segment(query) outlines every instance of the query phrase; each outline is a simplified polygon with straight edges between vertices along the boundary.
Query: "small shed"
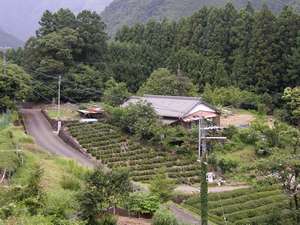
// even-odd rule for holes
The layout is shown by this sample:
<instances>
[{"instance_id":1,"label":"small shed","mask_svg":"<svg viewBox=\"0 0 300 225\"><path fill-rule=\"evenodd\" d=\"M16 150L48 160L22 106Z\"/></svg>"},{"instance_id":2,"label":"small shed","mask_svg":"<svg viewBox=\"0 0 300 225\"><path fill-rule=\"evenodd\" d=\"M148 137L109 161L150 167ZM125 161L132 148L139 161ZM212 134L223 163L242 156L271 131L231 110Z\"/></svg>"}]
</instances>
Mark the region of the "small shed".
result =
<instances>
[{"instance_id":1,"label":"small shed","mask_svg":"<svg viewBox=\"0 0 300 225\"><path fill-rule=\"evenodd\" d=\"M82 118L88 118L95 119L99 119L104 117L104 111L101 107L97 106L93 106L83 110L78 110L79 113Z\"/></svg>"}]
</instances>

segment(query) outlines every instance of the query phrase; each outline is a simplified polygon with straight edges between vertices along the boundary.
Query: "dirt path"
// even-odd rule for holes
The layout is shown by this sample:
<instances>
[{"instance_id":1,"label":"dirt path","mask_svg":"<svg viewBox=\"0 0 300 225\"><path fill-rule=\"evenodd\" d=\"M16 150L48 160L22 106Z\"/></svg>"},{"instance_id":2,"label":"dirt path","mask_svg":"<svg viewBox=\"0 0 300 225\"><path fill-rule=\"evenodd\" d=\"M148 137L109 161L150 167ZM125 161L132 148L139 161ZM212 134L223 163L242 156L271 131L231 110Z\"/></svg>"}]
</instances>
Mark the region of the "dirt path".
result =
<instances>
[{"instance_id":1,"label":"dirt path","mask_svg":"<svg viewBox=\"0 0 300 225\"><path fill-rule=\"evenodd\" d=\"M223 115L221 118L221 126L223 127L227 127L231 125L232 126L241 127L250 125L251 122L255 120L255 116L250 114L236 114L225 117Z\"/></svg>"},{"instance_id":2,"label":"dirt path","mask_svg":"<svg viewBox=\"0 0 300 225\"><path fill-rule=\"evenodd\" d=\"M151 225L151 220L140 219L136 218L120 217L118 219L118 225Z\"/></svg>"},{"instance_id":3,"label":"dirt path","mask_svg":"<svg viewBox=\"0 0 300 225\"><path fill-rule=\"evenodd\" d=\"M37 144L44 149L51 153L63 156L72 159L76 161L80 164L89 168L93 168L95 165L91 160L79 152L68 145L55 134L54 134L52 129L50 125L39 109L23 109L21 110L23 117L24 121L27 132L32 136L33 136Z\"/></svg>"},{"instance_id":4,"label":"dirt path","mask_svg":"<svg viewBox=\"0 0 300 225\"><path fill-rule=\"evenodd\" d=\"M201 223L200 219L190 213L189 213L185 210L182 209L178 207L174 204L171 204L169 208L170 210L174 215L178 221L189 224L194 225L200 225Z\"/></svg>"},{"instance_id":5,"label":"dirt path","mask_svg":"<svg viewBox=\"0 0 300 225\"><path fill-rule=\"evenodd\" d=\"M233 191L233 190L249 188L249 186L245 185L240 185L236 186L223 186L209 187L208 192L211 193L216 193L229 191ZM174 190L180 192L187 194L195 194L200 192L200 188L196 187L194 187L187 185L180 185Z\"/></svg>"}]
</instances>

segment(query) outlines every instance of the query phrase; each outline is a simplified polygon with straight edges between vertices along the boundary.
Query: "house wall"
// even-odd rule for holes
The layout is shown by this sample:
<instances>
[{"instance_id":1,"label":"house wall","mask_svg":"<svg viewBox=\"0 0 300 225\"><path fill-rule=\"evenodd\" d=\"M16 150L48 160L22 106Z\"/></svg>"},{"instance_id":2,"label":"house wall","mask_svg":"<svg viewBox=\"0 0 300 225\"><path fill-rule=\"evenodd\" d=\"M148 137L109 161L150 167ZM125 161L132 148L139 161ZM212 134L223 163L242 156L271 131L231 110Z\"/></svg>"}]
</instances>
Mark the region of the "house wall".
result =
<instances>
[{"instance_id":1,"label":"house wall","mask_svg":"<svg viewBox=\"0 0 300 225\"><path fill-rule=\"evenodd\" d=\"M220 126L221 124L221 118L219 114L218 116L213 118L213 122L216 126Z\"/></svg>"},{"instance_id":2,"label":"house wall","mask_svg":"<svg viewBox=\"0 0 300 225\"><path fill-rule=\"evenodd\" d=\"M207 106L203 104L200 104L198 105L189 112L189 114L192 114L200 111L211 112L215 113L215 110L214 110Z\"/></svg>"}]
</instances>

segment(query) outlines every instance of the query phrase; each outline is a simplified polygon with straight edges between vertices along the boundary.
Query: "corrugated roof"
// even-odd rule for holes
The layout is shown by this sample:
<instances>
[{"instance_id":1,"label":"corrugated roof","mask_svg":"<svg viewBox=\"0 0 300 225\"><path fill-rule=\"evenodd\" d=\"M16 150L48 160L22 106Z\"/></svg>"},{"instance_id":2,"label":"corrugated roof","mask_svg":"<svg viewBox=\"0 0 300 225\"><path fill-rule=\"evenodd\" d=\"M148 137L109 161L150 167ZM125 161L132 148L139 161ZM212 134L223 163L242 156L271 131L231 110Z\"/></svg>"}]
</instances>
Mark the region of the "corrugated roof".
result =
<instances>
[{"instance_id":1,"label":"corrugated roof","mask_svg":"<svg viewBox=\"0 0 300 225\"><path fill-rule=\"evenodd\" d=\"M131 97L128 101L123 104L124 107L128 106L131 103L136 103L139 101L145 101L151 104L154 109L159 116L168 117L173 117L182 118L196 106L202 103L201 98L193 97L170 96L168 96L150 95L146 95L142 97L135 96Z\"/></svg>"}]
</instances>

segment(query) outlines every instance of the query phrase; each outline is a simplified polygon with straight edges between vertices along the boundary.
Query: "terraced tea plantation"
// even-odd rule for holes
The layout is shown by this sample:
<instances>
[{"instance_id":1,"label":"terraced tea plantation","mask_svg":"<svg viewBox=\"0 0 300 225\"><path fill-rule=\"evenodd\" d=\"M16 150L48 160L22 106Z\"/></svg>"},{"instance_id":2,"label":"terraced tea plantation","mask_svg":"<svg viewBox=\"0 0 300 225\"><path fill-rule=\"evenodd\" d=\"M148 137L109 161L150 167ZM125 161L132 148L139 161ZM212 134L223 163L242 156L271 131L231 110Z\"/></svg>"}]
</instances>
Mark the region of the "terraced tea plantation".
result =
<instances>
[{"instance_id":1,"label":"terraced tea plantation","mask_svg":"<svg viewBox=\"0 0 300 225\"><path fill-rule=\"evenodd\" d=\"M68 125L68 129L71 135L76 138L81 145L85 149L104 164L111 168L122 167L126 167L130 169L133 180L141 182L146 182L150 180L159 168L166 168L167 173L170 178L174 179L179 183L195 183L199 182L199 166L196 162L196 160L190 159L183 156L178 156L144 147L139 143L131 140L122 135L122 133L116 128L106 123L101 122L93 124L71 123Z\"/></svg>"},{"instance_id":2,"label":"terraced tea plantation","mask_svg":"<svg viewBox=\"0 0 300 225\"><path fill-rule=\"evenodd\" d=\"M288 219L292 218L289 208L289 202L287 197L277 186L260 189L242 189L229 192L209 194L209 219L213 222L219 225L228 224L242 225L249 224L266 224L276 213L280 212L280 217ZM196 213L200 213L200 201L199 197L192 197L184 203L185 207ZM223 220L225 216L227 223Z\"/></svg>"}]
</instances>

